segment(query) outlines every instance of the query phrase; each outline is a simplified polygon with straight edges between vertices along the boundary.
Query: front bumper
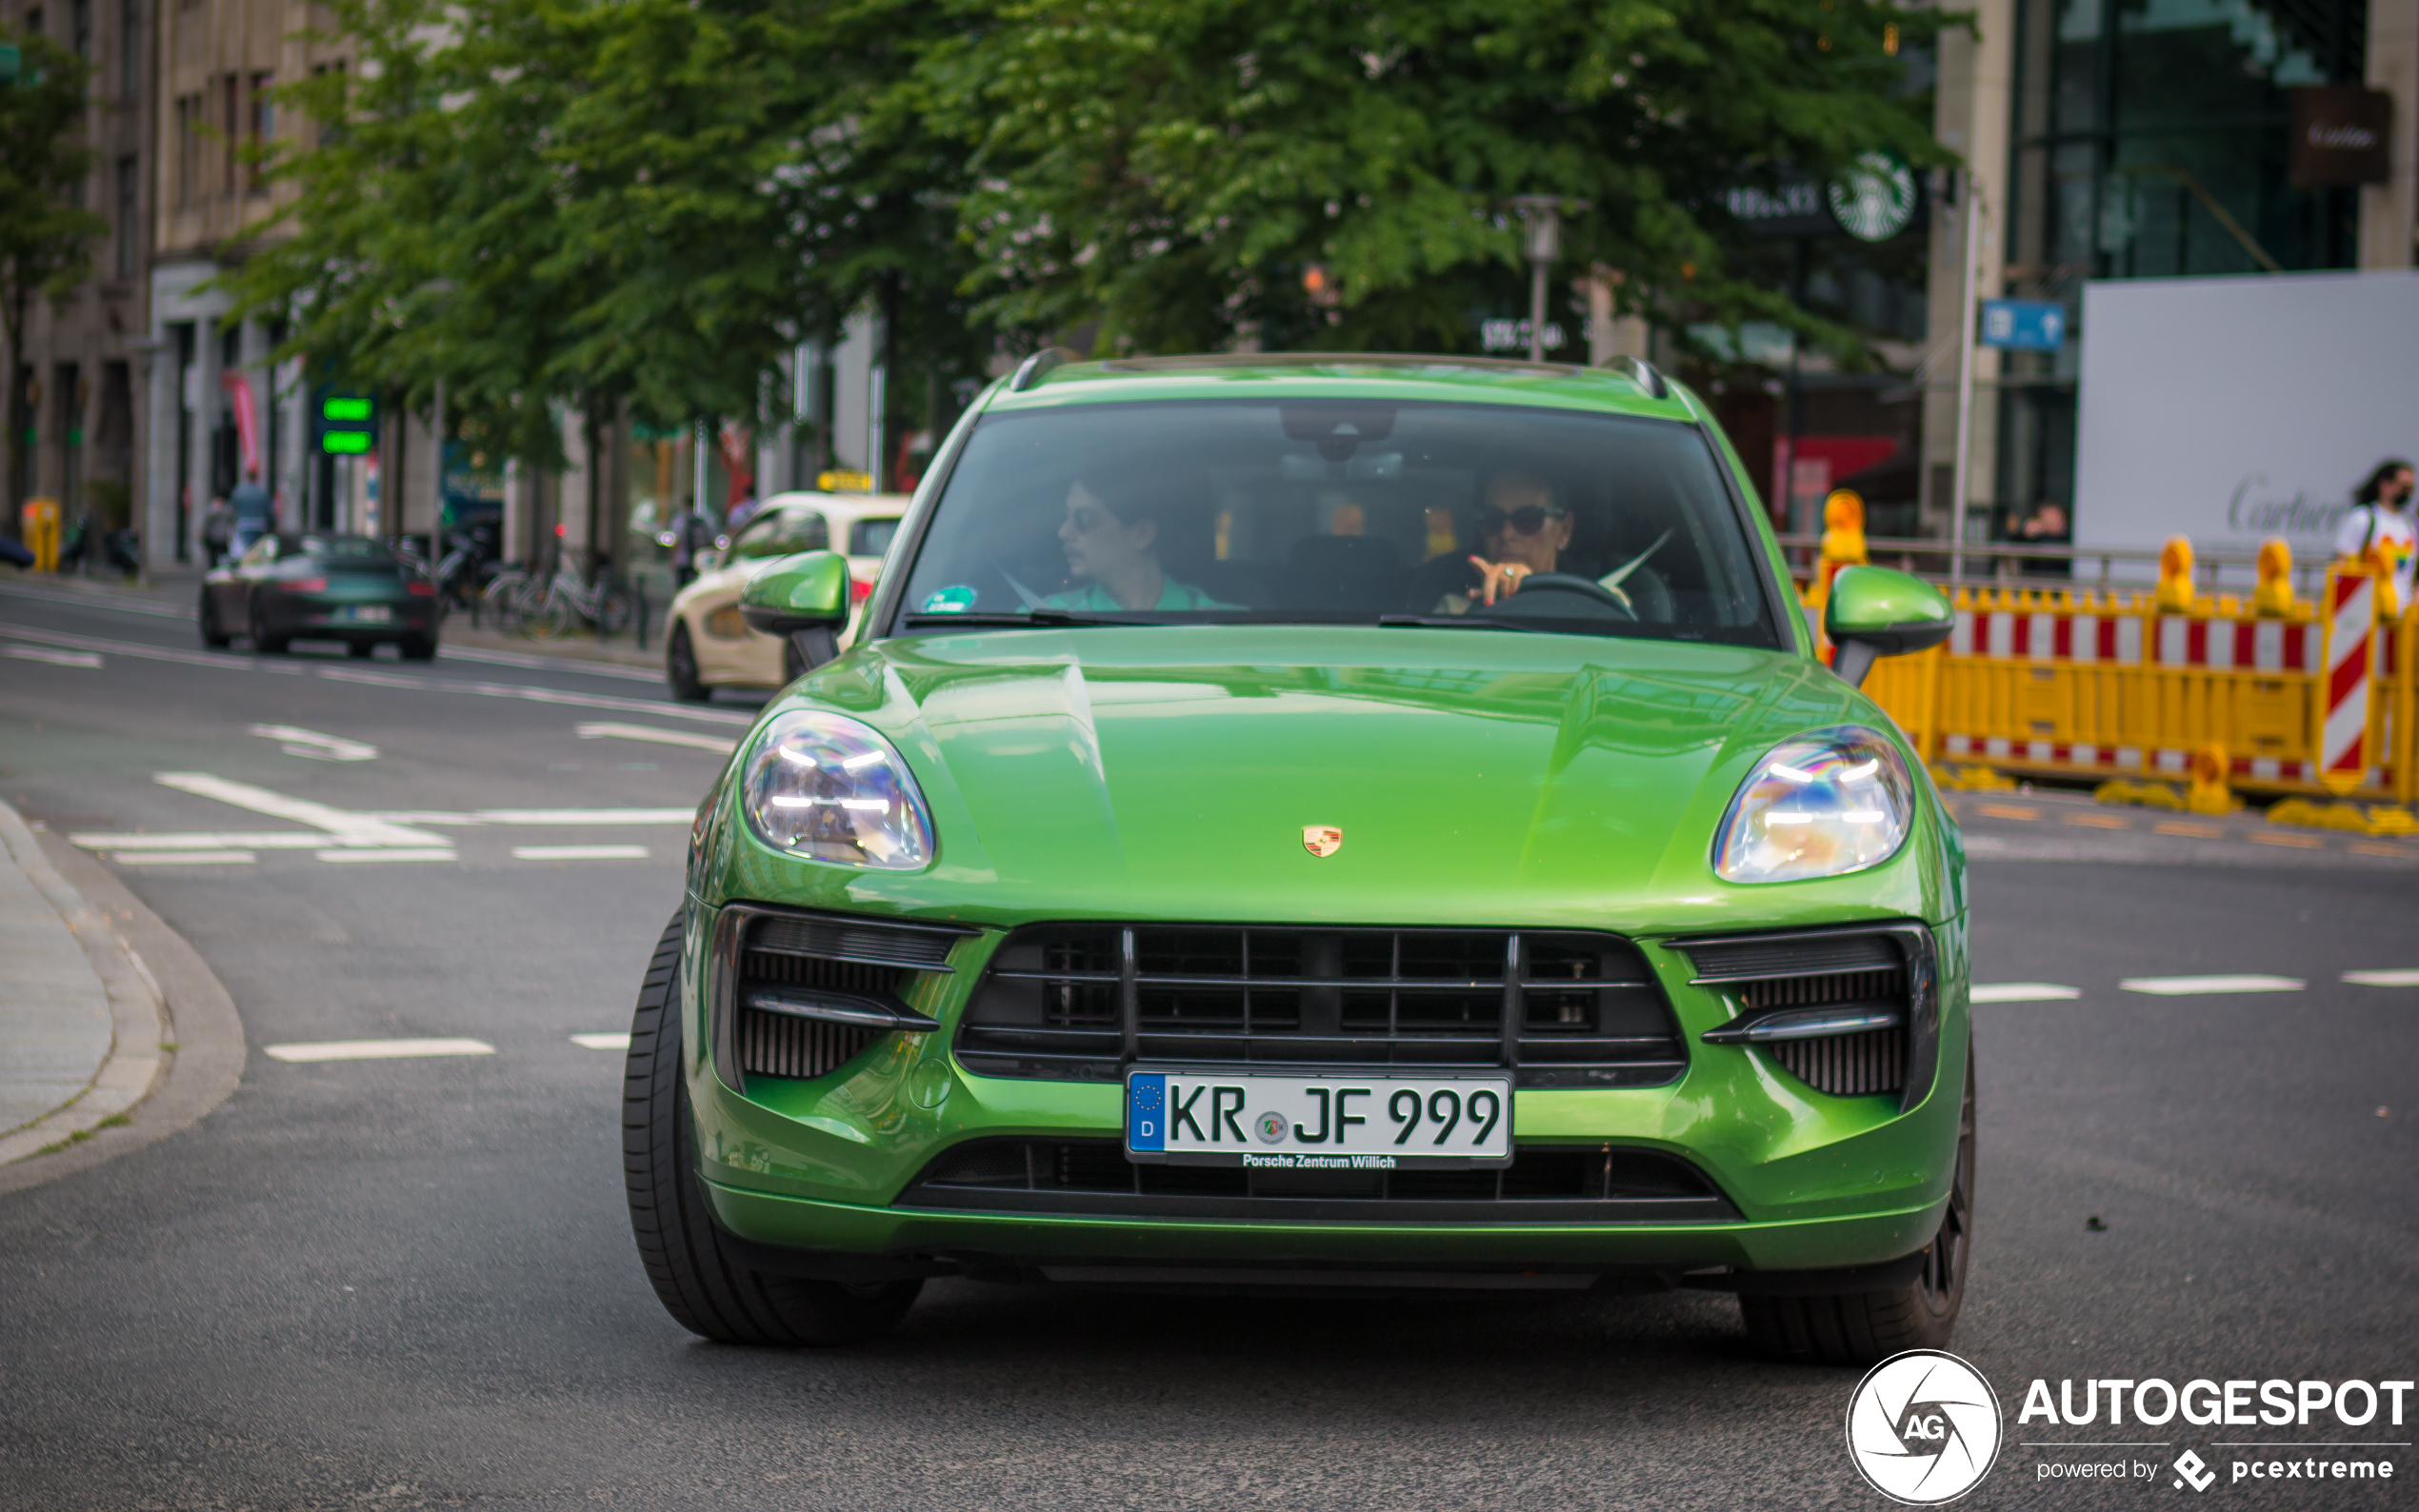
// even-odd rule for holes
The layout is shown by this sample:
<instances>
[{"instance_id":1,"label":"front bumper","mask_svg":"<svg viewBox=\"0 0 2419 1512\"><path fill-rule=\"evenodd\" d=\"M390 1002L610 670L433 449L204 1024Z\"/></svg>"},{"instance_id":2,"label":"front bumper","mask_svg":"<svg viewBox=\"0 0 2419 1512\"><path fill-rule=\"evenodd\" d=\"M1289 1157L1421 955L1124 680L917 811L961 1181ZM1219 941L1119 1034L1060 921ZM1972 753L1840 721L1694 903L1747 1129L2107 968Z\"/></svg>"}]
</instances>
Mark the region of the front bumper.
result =
<instances>
[{"instance_id":1,"label":"front bumper","mask_svg":"<svg viewBox=\"0 0 2419 1512\"><path fill-rule=\"evenodd\" d=\"M911 1272L1111 1263L1281 1267L1302 1265L1688 1272L1829 1271L1886 1264L1922 1248L1936 1231L1950 1185L1969 1038L1963 919L1934 926L1940 967L1938 1052L1929 1088L1913 1098L1818 1094L1749 1047L1703 1044L1696 1037L1732 1014L1719 994L1691 985L1688 960L1649 935L1635 938L1662 983L1690 1050L1688 1071L1668 1086L1519 1089L1512 1108L1517 1144L1651 1151L1688 1162L1729 1201L1736 1219L1684 1223L1295 1221L1258 1217L1236 1221L927 1208L908 1202L910 1185L936 1156L969 1140L990 1137L1113 1137L1122 1133L1122 1089L1115 1084L970 1075L950 1050L956 1017L997 932L964 944L956 978L926 977L908 1002L945 1025L942 1033L888 1036L838 1071L815 1081L753 1080L746 1095L727 1086L712 1065L705 978L711 913L695 909L682 975L685 1063L706 1189L719 1224L735 1239L813 1263L848 1257L889 1260Z\"/></svg>"}]
</instances>

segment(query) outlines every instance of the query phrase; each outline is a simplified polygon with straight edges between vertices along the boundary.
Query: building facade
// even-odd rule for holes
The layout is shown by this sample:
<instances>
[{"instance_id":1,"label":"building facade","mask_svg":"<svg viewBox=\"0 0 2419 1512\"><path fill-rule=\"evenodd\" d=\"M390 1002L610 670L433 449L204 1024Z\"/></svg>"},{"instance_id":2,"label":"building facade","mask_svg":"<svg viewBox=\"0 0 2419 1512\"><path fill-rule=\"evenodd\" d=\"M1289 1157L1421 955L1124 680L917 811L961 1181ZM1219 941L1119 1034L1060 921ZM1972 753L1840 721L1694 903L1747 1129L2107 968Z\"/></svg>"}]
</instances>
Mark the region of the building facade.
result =
<instances>
[{"instance_id":1,"label":"building facade","mask_svg":"<svg viewBox=\"0 0 2419 1512\"><path fill-rule=\"evenodd\" d=\"M2082 344L2082 289L2086 281L2411 267L2419 191L2419 0L1979 0L1973 32L1951 32L1941 41L1936 125L1939 139L1966 158L1982 211L1976 297L2037 300L2063 306L2068 337L2056 352L1977 349L1964 528L1969 540L1997 537L2048 502L2072 509ZM2295 92L2329 86L2364 86L2390 97L2384 181L2360 186L2296 184L2291 152ZM1953 512L1957 422L1956 352L1945 350L1924 385L1924 533L1945 537ZM1933 216L1929 277L1929 328L1953 343L1960 333L1967 254L1963 208Z\"/></svg>"},{"instance_id":2,"label":"building facade","mask_svg":"<svg viewBox=\"0 0 2419 1512\"><path fill-rule=\"evenodd\" d=\"M94 251L94 275L63 300L31 303L18 375L9 496L12 503L42 496L59 501L68 522L88 515L109 528L141 522L142 372L149 324L147 274L151 244L151 141L156 0L0 0L0 14L18 30L39 33L84 57L93 69L82 134L96 156L77 198L109 220L110 231Z\"/></svg>"}]
</instances>

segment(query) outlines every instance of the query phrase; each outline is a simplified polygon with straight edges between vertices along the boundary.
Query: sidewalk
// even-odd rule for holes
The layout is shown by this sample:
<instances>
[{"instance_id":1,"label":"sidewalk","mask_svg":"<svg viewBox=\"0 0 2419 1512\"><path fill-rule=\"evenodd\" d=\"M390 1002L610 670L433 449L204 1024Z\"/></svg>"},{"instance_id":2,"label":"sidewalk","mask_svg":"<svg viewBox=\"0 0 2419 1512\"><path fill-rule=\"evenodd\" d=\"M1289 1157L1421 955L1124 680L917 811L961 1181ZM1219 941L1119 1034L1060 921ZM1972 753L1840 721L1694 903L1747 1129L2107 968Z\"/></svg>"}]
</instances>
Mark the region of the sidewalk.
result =
<instances>
[{"instance_id":1,"label":"sidewalk","mask_svg":"<svg viewBox=\"0 0 2419 1512\"><path fill-rule=\"evenodd\" d=\"M172 1053L160 990L142 962L98 911L56 871L15 809L0 803L0 1165L88 1140L95 1129L126 1123L125 1113L153 1090Z\"/></svg>"}]
</instances>

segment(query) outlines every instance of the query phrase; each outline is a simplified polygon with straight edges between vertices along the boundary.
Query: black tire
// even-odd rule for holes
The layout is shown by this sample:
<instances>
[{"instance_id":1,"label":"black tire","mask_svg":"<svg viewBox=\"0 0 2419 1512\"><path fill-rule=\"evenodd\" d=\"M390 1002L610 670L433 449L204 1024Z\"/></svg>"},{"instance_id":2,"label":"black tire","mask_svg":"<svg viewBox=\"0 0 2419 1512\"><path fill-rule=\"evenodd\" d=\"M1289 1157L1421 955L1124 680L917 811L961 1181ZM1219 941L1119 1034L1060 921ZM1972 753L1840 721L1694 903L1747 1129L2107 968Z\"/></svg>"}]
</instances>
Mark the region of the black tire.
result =
<instances>
[{"instance_id":1,"label":"black tire","mask_svg":"<svg viewBox=\"0 0 2419 1512\"><path fill-rule=\"evenodd\" d=\"M639 993L627 1059L623 1122L627 1194L640 1260L660 1301L677 1323L702 1337L725 1343L785 1347L845 1344L877 1337L890 1330L915 1302L921 1280L855 1284L765 1274L735 1263L710 1215L698 1173L693 1126L682 1074L678 977L684 921L676 914L658 943Z\"/></svg>"},{"instance_id":2,"label":"black tire","mask_svg":"<svg viewBox=\"0 0 2419 1512\"><path fill-rule=\"evenodd\" d=\"M213 594L206 587L201 591L199 610L199 636L207 648L223 649L230 646L232 638L220 622Z\"/></svg>"},{"instance_id":3,"label":"black tire","mask_svg":"<svg viewBox=\"0 0 2419 1512\"><path fill-rule=\"evenodd\" d=\"M248 619L248 628L253 650L258 654L285 654L289 649L290 638L269 634L264 630L259 602L255 598L250 605Z\"/></svg>"},{"instance_id":4,"label":"black tire","mask_svg":"<svg viewBox=\"0 0 2419 1512\"><path fill-rule=\"evenodd\" d=\"M711 691L701 682L691 639L686 624L676 620L667 643L666 660L668 687L671 697L677 701L694 703L708 701Z\"/></svg>"},{"instance_id":5,"label":"black tire","mask_svg":"<svg viewBox=\"0 0 2419 1512\"><path fill-rule=\"evenodd\" d=\"M373 658L377 643L365 641L355 641L347 644L347 656L351 659L369 659Z\"/></svg>"},{"instance_id":6,"label":"black tire","mask_svg":"<svg viewBox=\"0 0 2419 1512\"><path fill-rule=\"evenodd\" d=\"M399 653L404 660L421 662L432 661L436 657L438 643L433 635L406 636L397 643Z\"/></svg>"},{"instance_id":7,"label":"black tire","mask_svg":"<svg viewBox=\"0 0 2419 1512\"><path fill-rule=\"evenodd\" d=\"M1764 1354L1782 1361L1866 1368L1909 1349L1947 1349L1961 1309L1970 1258L1975 1149L1973 1064L1969 1047L1954 1174L1949 1206L1916 1280L1899 1288L1853 1295L1799 1297L1740 1295L1741 1311L1750 1342Z\"/></svg>"}]
</instances>

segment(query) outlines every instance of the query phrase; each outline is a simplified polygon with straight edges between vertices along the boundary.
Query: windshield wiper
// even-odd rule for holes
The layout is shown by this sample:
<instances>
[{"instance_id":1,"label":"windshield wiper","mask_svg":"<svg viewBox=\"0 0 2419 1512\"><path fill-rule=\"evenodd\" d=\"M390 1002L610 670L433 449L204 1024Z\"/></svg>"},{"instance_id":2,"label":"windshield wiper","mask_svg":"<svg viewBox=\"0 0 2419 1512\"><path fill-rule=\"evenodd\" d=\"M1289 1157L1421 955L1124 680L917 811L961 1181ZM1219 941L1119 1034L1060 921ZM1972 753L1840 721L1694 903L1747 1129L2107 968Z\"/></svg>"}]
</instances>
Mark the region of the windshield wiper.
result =
<instances>
[{"instance_id":1,"label":"windshield wiper","mask_svg":"<svg viewBox=\"0 0 2419 1512\"><path fill-rule=\"evenodd\" d=\"M1381 614L1375 623L1382 627L1422 627L1504 630L1524 633L1546 633L1539 627L1494 620L1476 613L1466 616L1405 614Z\"/></svg>"},{"instance_id":2,"label":"windshield wiper","mask_svg":"<svg viewBox=\"0 0 2419 1512\"><path fill-rule=\"evenodd\" d=\"M1087 615L1053 609L1035 608L1024 613L944 612L911 612L903 617L909 627L961 626L972 627L1057 627L1167 624L1174 622Z\"/></svg>"}]
</instances>

